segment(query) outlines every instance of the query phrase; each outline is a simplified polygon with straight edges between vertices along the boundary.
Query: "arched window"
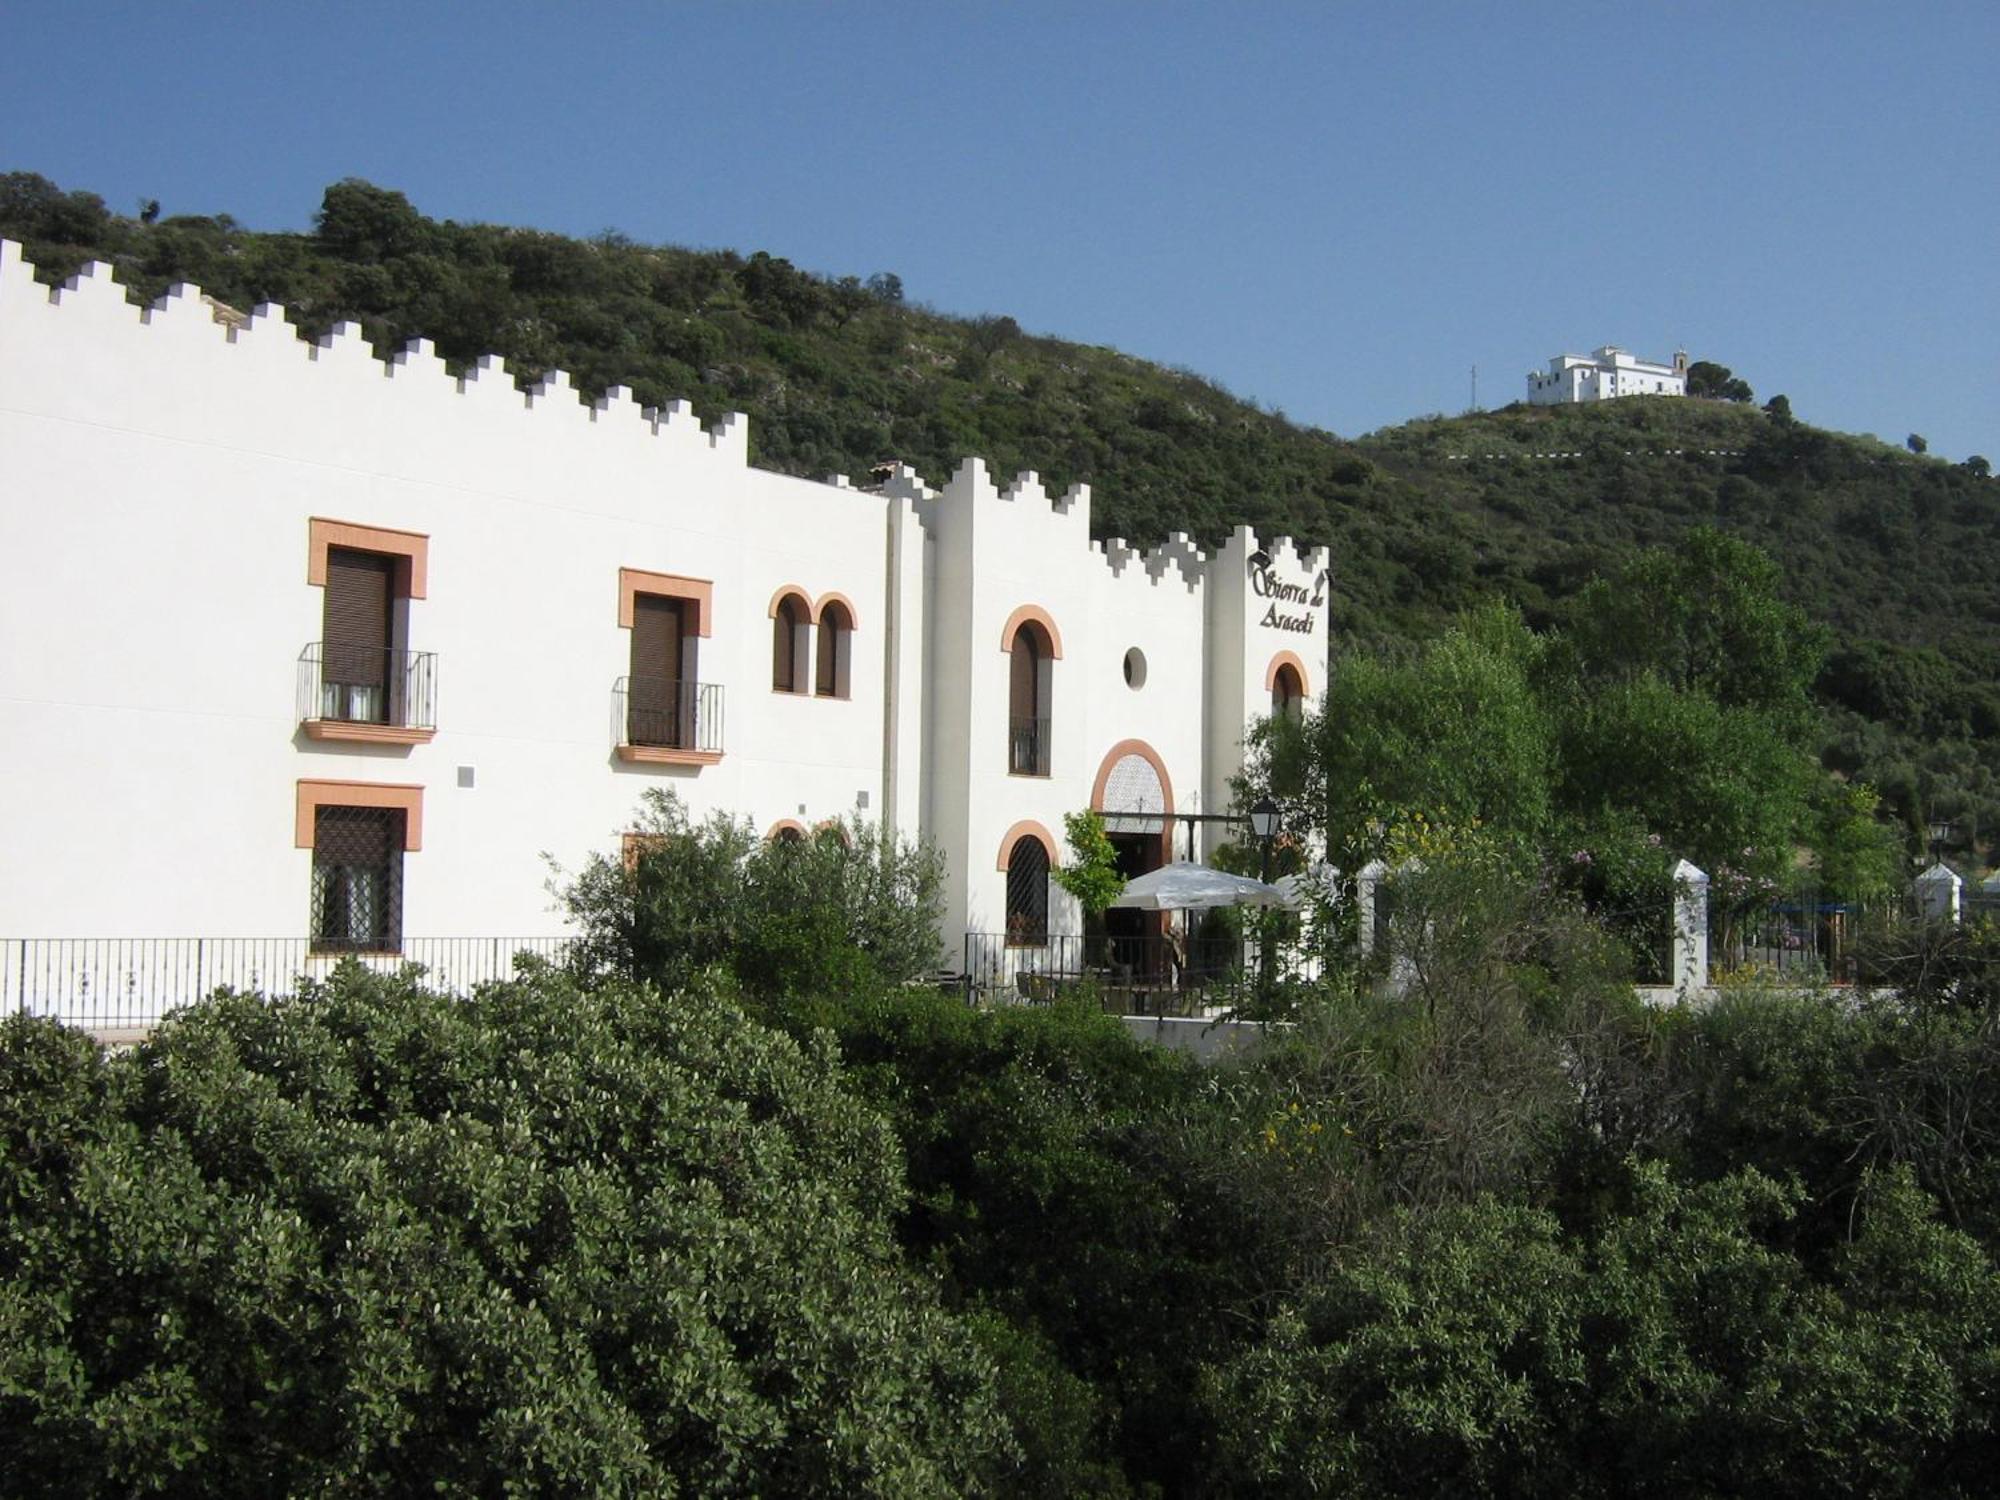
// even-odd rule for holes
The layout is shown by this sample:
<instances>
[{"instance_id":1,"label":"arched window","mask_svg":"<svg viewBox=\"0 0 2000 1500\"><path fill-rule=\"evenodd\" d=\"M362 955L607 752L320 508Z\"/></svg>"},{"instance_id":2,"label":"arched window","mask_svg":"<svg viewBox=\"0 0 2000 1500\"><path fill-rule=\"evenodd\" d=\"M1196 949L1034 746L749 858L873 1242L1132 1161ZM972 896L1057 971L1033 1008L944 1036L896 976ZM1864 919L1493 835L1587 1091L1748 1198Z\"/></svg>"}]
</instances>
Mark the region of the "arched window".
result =
<instances>
[{"instance_id":1,"label":"arched window","mask_svg":"<svg viewBox=\"0 0 2000 1500\"><path fill-rule=\"evenodd\" d=\"M1271 711L1274 716L1296 720L1302 717L1305 697L1304 682L1298 669L1289 662L1278 666L1273 676L1271 691Z\"/></svg>"},{"instance_id":2,"label":"arched window","mask_svg":"<svg viewBox=\"0 0 2000 1500\"><path fill-rule=\"evenodd\" d=\"M1006 891L1006 941L1008 946L1041 947L1048 943L1049 877L1049 860L1047 851L1040 839L1032 834L1017 838L1008 859Z\"/></svg>"},{"instance_id":3,"label":"arched window","mask_svg":"<svg viewBox=\"0 0 2000 1500\"><path fill-rule=\"evenodd\" d=\"M1053 651L1048 633L1038 621L1026 620L1016 628L1010 649L1010 678L1008 772L1015 775L1044 776L1050 775L1050 709Z\"/></svg>"},{"instance_id":4,"label":"arched window","mask_svg":"<svg viewBox=\"0 0 2000 1500\"><path fill-rule=\"evenodd\" d=\"M818 696L845 698L850 695L850 663L853 617L847 605L839 599L824 601L819 615L816 651L815 691Z\"/></svg>"},{"instance_id":5,"label":"arched window","mask_svg":"<svg viewBox=\"0 0 2000 1500\"><path fill-rule=\"evenodd\" d=\"M786 593L773 607L773 658L772 687L777 692L800 693L806 691L805 671L809 658L808 614L805 601L796 593Z\"/></svg>"}]
</instances>

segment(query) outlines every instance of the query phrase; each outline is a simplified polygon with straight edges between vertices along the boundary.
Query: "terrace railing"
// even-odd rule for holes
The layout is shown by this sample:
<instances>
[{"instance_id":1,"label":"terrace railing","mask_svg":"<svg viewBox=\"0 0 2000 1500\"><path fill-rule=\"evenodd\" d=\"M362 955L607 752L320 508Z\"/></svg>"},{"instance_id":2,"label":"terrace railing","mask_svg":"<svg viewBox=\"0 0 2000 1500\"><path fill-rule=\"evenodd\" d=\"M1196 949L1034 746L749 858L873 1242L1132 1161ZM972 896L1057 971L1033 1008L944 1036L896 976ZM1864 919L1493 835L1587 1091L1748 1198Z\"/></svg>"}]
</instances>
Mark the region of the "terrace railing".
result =
<instances>
[{"instance_id":1,"label":"terrace railing","mask_svg":"<svg viewBox=\"0 0 2000 1500\"><path fill-rule=\"evenodd\" d=\"M1276 943L1263 958L1253 938L1232 936L1187 940L1166 936L1054 935L1030 946L1001 933L967 933L963 973L971 999L982 1004L1045 1003L1071 994L1094 998L1105 1010L1124 1015L1197 1016L1246 1004L1253 998L1261 979L1302 979L1318 971L1312 955L1294 942Z\"/></svg>"}]
</instances>

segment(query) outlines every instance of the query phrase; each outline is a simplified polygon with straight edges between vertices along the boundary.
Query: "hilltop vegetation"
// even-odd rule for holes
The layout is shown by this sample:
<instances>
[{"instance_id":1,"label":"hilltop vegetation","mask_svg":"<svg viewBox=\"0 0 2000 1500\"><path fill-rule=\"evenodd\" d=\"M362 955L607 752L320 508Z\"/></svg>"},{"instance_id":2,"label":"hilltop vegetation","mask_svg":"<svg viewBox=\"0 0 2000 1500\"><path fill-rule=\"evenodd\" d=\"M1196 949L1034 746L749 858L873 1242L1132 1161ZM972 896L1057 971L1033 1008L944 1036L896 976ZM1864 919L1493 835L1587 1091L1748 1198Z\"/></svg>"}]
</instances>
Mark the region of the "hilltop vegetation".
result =
<instances>
[{"instance_id":1,"label":"hilltop vegetation","mask_svg":"<svg viewBox=\"0 0 2000 1500\"><path fill-rule=\"evenodd\" d=\"M949 317L907 300L894 273L817 277L768 252L701 251L430 219L398 193L351 179L328 188L313 233L253 232L226 216L116 215L96 196L17 172L0 176L0 233L23 241L45 279L60 280L89 258L107 259L141 301L185 279L238 308L280 301L308 334L354 319L385 353L420 334L456 363L495 351L523 381L560 367L587 393L622 383L649 406L684 397L707 419L736 408L752 417L753 462L792 473L857 475L897 458L937 481L973 453L1004 475L1032 467L1053 487L1092 483L1096 532L1149 544L1178 529L1213 542L1238 521L1334 549L1339 637L1347 645L1429 636L1459 611L1495 596L1517 602L1534 625L1556 623L1580 589L1642 546L1669 544L1700 523L1752 541L1780 562L1787 596L1834 633L1817 695L1828 713L1824 759L1833 770L1878 784L1887 809L1913 831L1931 816L1957 816L1968 853L2000 834L2000 653L1992 628L2000 609L2000 492L1979 460L1958 466L1730 401L1634 398L1594 407L1526 408L1422 419L1349 442L1239 400L1214 382L1098 348L1027 334L1009 316Z\"/></svg>"}]
</instances>

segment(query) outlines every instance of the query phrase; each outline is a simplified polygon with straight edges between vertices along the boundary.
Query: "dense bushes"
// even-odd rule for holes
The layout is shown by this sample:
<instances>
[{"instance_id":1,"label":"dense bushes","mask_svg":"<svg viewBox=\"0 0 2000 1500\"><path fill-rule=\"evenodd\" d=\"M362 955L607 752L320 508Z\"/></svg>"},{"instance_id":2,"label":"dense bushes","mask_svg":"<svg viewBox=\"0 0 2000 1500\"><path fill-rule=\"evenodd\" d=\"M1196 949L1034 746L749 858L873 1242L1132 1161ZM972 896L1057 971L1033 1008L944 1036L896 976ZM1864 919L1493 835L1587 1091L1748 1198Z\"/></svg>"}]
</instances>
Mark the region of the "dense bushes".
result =
<instances>
[{"instance_id":1,"label":"dense bushes","mask_svg":"<svg viewBox=\"0 0 2000 1500\"><path fill-rule=\"evenodd\" d=\"M1978 1494L2000 1456L2000 1277L1996 1277L1994 986L1987 939L1909 960L1904 994L1854 1003L1743 993L1701 1014L1644 1011L1617 981L1615 957L1564 894L1441 862L1405 895L1405 997L1340 977L1255 1060L1215 1070L1131 1041L1116 1021L1076 1007L980 1013L918 987L766 997L777 1030L695 978L677 993L538 970L461 1003L350 968L291 1002L219 995L116 1059L44 1022L0 1024L0 1490L32 1490L59 1473L72 1493L414 1492L1035 1494Z\"/></svg>"},{"instance_id":2,"label":"dense bushes","mask_svg":"<svg viewBox=\"0 0 2000 1500\"><path fill-rule=\"evenodd\" d=\"M1902 1176L1880 1181L1822 1274L1783 1240L1800 1195L1751 1171L1687 1186L1652 1165L1633 1171L1620 1209L1575 1232L1548 1213L1487 1198L1425 1217L1399 1216L1274 1318L1269 1337L1216 1374L1226 1489L1238 1494L1595 1496L1976 1494L1991 1476L2000 1275L1976 1241L1936 1224L1929 1201Z\"/></svg>"},{"instance_id":3,"label":"dense bushes","mask_svg":"<svg viewBox=\"0 0 2000 1500\"><path fill-rule=\"evenodd\" d=\"M1201 1364L1226 1348L1256 1287L1272 1275L1224 1189L1213 1128L1213 1079L1181 1055L1134 1043L1117 1020L1076 1005L980 1014L951 998L904 992L853 1003L825 1003L795 1021L831 1026L855 1087L883 1110L903 1141L911 1198L902 1233L909 1253L940 1270L954 1303L986 1309L997 1331L1007 1405L1030 1459L1011 1484L1022 1494L1116 1494L1128 1478L1137 1485L1187 1482L1201 1473L1208 1425L1197 1400Z\"/></svg>"},{"instance_id":4,"label":"dense bushes","mask_svg":"<svg viewBox=\"0 0 2000 1500\"><path fill-rule=\"evenodd\" d=\"M672 1000L619 983L583 991L545 971L464 1004L350 969L293 1002L224 996L182 1015L130 1055L107 1060L79 1036L23 1019L0 1023L0 1489L80 1494L378 1492L933 1494L974 1487L1011 1446L994 1404L992 1365L922 1276L904 1269L891 1230L904 1193L894 1136L839 1085L825 1049L799 1046L698 987Z\"/></svg>"}]
</instances>

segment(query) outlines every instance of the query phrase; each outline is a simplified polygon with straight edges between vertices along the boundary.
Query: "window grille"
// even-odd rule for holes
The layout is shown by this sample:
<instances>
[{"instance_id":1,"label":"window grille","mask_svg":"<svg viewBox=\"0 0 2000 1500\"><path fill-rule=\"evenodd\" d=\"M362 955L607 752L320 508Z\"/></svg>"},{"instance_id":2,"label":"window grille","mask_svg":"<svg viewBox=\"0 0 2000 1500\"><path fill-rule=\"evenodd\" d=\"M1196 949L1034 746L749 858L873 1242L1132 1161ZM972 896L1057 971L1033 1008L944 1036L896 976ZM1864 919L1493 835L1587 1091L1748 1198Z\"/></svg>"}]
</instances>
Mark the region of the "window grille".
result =
<instances>
[{"instance_id":1,"label":"window grille","mask_svg":"<svg viewBox=\"0 0 2000 1500\"><path fill-rule=\"evenodd\" d=\"M1025 836L1016 841L1009 857L1006 893L1006 935L1009 946L1046 946L1048 939L1049 866L1047 851L1037 837Z\"/></svg>"},{"instance_id":2,"label":"window grille","mask_svg":"<svg viewBox=\"0 0 2000 1500\"><path fill-rule=\"evenodd\" d=\"M399 808L321 806L316 810L312 889L311 935L314 952L397 952L401 945L401 879L406 814Z\"/></svg>"}]
</instances>

